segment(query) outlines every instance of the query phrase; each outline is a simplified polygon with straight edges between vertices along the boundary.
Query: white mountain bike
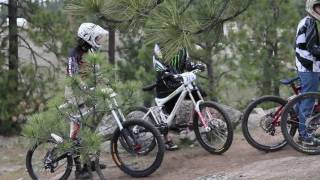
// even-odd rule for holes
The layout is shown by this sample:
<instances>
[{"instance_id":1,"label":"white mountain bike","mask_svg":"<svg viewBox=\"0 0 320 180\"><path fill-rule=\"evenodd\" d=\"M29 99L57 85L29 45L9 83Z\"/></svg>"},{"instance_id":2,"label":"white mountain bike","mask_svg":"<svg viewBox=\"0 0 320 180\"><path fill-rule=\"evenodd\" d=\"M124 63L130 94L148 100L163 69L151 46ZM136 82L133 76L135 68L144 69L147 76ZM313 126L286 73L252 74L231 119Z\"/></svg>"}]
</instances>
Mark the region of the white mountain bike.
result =
<instances>
[{"instance_id":1,"label":"white mountain bike","mask_svg":"<svg viewBox=\"0 0 320 180\"><path fill-rule=\"evenodd\" d=\"M144 177L150 175L159 168L162 162L164 154L164 144L161 135L153 125L140 119L136 119L128 121L127 122L116 100L116 94L112 89L108 88L103 91L108 94L109 98L107 101L109 109L96 109L96 111L100 111L104 113L108 110L112 115L118 126L114 132L111 141L111 154L114 161L119 168L125 173L134 177ZM28 173L32 179L68 179L73 167L73 158L77 165L76 159L79 155L79 150L81 147L81 141L75 141L70 148L59 150L57 147L65 141L70 141L70 137L63 137L53 133L51 133L48 140L40 142L36 144L28 150L26 158L26 165ZM67 114L65 115L71 119L84 119L94 114L95 107L91 107L86 111L76 115ZM95 154L93 154L91 158L95 160L95 169L101 179L105 179L105 178L99 167L99 151ZM154 149L146 154L145 149L149 149L151 143L153 144ZM59 107L59 110L68 108L69 104L64 104ZM81 125L90 127L84 120Z\"/></svg>"},{"instance_id":2,"label":"white mountain bike","mask_svg":"<svg viewBox=\"0 0 320 180\"><path fill-rule=\"evenodd\" d=\"M193 129L197 139L201 146L209 152L213 154L221 154L228 150L232 143L233 137L233 131L231 123L227 115L219 105L213 102L204 101L203 97L200 92L199 89L194 82L196 79L196 75L200 70L197 69L190 72L183 73L175 76L175 78L181 78L182 76L183 81L182 85L165 98L155 98L156 106L148 108L144 107L133 107L127 117L134 115L130 113L141 114L142 118L143 119L152 123L157 127L162 134L166 134L169 128L173 126L173 121L182 102L188 95L193 103L193 111L191 114L190 122L192 119L193 121L179 127ZM180 95L170 115L165 114L162 108L163 108L163 105L178 95ZM143 91L152 91L156 87L156 83L143 88ZM196 91L200 100L196 101L191 91ZM152 143L149 150L151 151L156 143Z\"/></svg>"}]
</instances>

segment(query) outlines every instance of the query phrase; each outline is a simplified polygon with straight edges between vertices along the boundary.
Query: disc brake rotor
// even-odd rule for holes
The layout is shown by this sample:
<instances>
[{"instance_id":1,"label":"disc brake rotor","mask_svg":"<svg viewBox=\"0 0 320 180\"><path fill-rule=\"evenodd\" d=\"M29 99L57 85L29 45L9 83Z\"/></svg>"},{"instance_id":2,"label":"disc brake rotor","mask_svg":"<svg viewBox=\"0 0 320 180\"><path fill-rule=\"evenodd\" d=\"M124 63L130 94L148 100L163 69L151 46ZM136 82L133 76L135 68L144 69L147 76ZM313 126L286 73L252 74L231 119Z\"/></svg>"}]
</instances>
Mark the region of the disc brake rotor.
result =
<instances>
[{"instance_id":1,"label":"disc brake rotor","mask_svg":"<svg viewBox=\"0 0 320 180\"><path fill-rule=\"evenodd\" d=\"M260 127L267 133L271 133L269 134L274 135L275 133L275 128L273 122L272 124L273 120L272 114L268 114L264 116L263 116L260 121Z\"/></svg>"}]
</instances>

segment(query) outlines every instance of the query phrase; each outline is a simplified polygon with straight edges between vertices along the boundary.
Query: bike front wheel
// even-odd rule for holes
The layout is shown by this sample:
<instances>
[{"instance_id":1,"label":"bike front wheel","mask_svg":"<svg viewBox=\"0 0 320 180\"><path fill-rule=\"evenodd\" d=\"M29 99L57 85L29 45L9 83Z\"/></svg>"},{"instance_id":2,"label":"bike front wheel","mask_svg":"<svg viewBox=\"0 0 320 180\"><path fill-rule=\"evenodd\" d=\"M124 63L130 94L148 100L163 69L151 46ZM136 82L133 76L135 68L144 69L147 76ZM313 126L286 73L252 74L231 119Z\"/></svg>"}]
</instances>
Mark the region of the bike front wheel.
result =
<instances>
[{"instance_id":1,"label":"bike front wheel","mask_svg":"<svg viewBox=\"0 0 320 180\"><path fill-rule=\"evenodd\" d=\"M72 166L73 162L72 157L66 154L62 154L57 150L57 144L53 141L49 141L41 143L36 144L28 150L26 158L26 167L29 174L31 178L35 180L48 179L55 179L64 180L68 178L72 170Z\"/></svg>"},{"instance_id":2,"label":"bike front wheel","mask_svg":"<svg viewBox=\"0 0 320 180\"><path fill-rule=\"evenodd\" d=\"M293 99L286 105L282 114L281 121L281 126L282 132L284 136L288 143L295 149L300 152L311 155L320 155L320 108L319 104L320 94L318 93L306 93L298 96ZM290 134L290 130L293 126L300 131L294 135ZM310 108L306 107L304 103L308 103L311 104ZM305 122L304 122L299 118L304 118ZM316 105L315 102L319 102Z\"/></svg>"},{"instance_id":3,"label":"bike front wheel","mask_svg":"<svg viewBox=\"0 0 320 180\"><path fill-rule=\"evenodd\" d=\"M211 102L205 102L200 105L200 113L195 112L193 120L193 126L196 137L198 141L203 148L209 152L213 154L221 154L228 150L232 144L233 138L233 131L231 122L228 116L220 106L215 103ZM208 127L207 129L203 123L204 120ZM200 115L203 119L201 121Z\"/></svg>"},{"instance_id":4,"label":"bike front wheel","mask_svg":"<svg viewBox=\"0 0 320 180\"><path fill-rule=\"evenodd\" d=\"M123 128L121 131L117 128L113 136L111 143L111 151L112 157L117 166L124 172L129 175L135 177L144 177L149 175L156 171L160 166L162 162L165 150L164 143L160 134L158 130L151 124L145 121L137 119L134 119L127 121L122 124ZM149 152L150 144L155 142L155 147ZM148 151L148 153L144 152Z\"/></svg>"}]
</instances>

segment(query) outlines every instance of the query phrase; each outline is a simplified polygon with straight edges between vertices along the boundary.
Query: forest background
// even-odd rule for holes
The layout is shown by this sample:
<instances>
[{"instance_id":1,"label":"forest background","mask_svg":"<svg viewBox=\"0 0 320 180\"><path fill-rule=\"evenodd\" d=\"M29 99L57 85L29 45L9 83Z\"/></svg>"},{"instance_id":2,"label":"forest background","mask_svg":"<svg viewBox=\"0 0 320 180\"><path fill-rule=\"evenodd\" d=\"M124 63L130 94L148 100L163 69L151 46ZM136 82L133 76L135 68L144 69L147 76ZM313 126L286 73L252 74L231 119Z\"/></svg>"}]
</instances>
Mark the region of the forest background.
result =
<instances>
[{"instance_id":1,"label":"forest background","mask_svg":"<svg viewBox=\"0 0 320 180\"><path fill-rule=\"evenodd\" d=\"M294 47L296 28L299 21L305 16L304 1L298 0L63 0L0 0L0 135L7 135L19 134L23 126L31 115L47 110L52 99L58 96L63 97L67 57L70 50L76 43L76 30L82 22L95 22L109 31L108 40L101 50L111 68L112 77L123 84L130 84L137 94L134 105L149 105L153 103L151 94L147 94L140 91L141 87L150 83L155 79L155 73L152 68L152 55L154 43L161 42L166 59L170 59L179 48L184 47L188 48L192 61L206 64L208 70L199 77L200 83L208 95L208 99L231 106L242 111L253 98L263 95L273 95L289 96L290 91L279 83L280 79L296 76L295 69ZM119 94L126 95L127 88L120 88Z\"/></svg>"}]
</instances>

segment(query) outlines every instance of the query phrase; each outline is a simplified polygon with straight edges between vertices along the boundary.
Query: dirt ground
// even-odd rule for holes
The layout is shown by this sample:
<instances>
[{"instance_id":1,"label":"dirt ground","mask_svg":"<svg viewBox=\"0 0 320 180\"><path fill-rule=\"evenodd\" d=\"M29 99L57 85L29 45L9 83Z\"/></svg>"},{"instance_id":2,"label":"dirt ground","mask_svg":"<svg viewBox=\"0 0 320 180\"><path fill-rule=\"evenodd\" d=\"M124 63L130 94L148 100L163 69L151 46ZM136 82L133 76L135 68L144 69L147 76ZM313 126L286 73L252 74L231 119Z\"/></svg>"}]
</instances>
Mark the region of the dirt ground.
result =
<instances>
[{"instance_id":1,"label":"dirt ground","mask_svg":"<svg viewBox=\"0 0 320 180\"><path fill-rule=\"evenodd\" d=\"M162 180L173 179L179 179L183 180L192 179L266 179L293 179L290 177L300 177L300 172L295 173L295 169L288 169L292 163L284 161L293 159L294 163L298 163L307 156L297 152L291 148L287 147L283 150L273 153L266 153L258 151L248 145L241 135L236 135L233 143L230 149L224 155L211 155L200 147L190 148L185 148L181 150L173 152L167 152L164 160L160 169L146 179ZM129 177L122 174L118 169L108 171L109 178L124 179L132 179ZM304 161L301 167L310 165L311 159L319 161L320 157L314 156L308 156L311 157L310 162ZM319 179L320 171L317 169L317 176L312 176L316 179ZM274 176L274 172L284 172L278 176ZM249 175L245 172L250 170ZM265 176L261 176L258 174L265 174ZM283 174L288 175L283 178ZM320 168L320 164L316 166ZM263 167L265 164L266 168Z\"/></svg>"},{"instance_id":2,"label":"dirt ground","mask_svg":"<svg viewBox=\"0 0 320 180\"><path fill-rule=\"evenodd\" d=\"M245 141L241 134L236 134L231 148L224 155L214 155L210 154L198 146L194 147L184 147L177 151L171 152L166 152L165 157L161 166L155 173L148 177L142 179L151 179L164 180L171 179L180 180L196 179L200 180L205 179L210 180L219 179L320 179L320 156L308 156L300 153L288 147L278 152L272 153L265 153L254 149ZM12 140L5 140L1 137L0 152L0 180L11 180L20 179L18 180L30 179L25 170L25 155L26 149L24 144L20 138L9 138ZM133 178L123 173L113 164L107 164L108 168L104 171L108 179L117 179L124 180Z\"/></svg>"},{"instance_id":3,"label":"dirt ground","mask_svg":"<svg viewBox=\"0 0 320 180\"><path fill-rule=\"evenodd\" d=\"M245 141L241 134L236 134L231 148L224 155L211 155L200 147L185 147L177 151L171 152L166 152L164 160L160 168L155 173L148 177L142 179L166 180L170 179L179 180L183 180L196 179L200 180L204 179L208 180L219 179L320 179L320 156L308 156L295 151L291 148L287 147L278 152L272 153L265 153L254 149ZM4 145L3 137L1 138L0 145L0 179L3 180L20 179L18 180L30 179L25 170L25 154L26 150L20 140L16 140L12 143ZM109 179L117 179L124 180L133 178L122 173L112 162L104 172Z\"/></svg>"}]
</instances>

